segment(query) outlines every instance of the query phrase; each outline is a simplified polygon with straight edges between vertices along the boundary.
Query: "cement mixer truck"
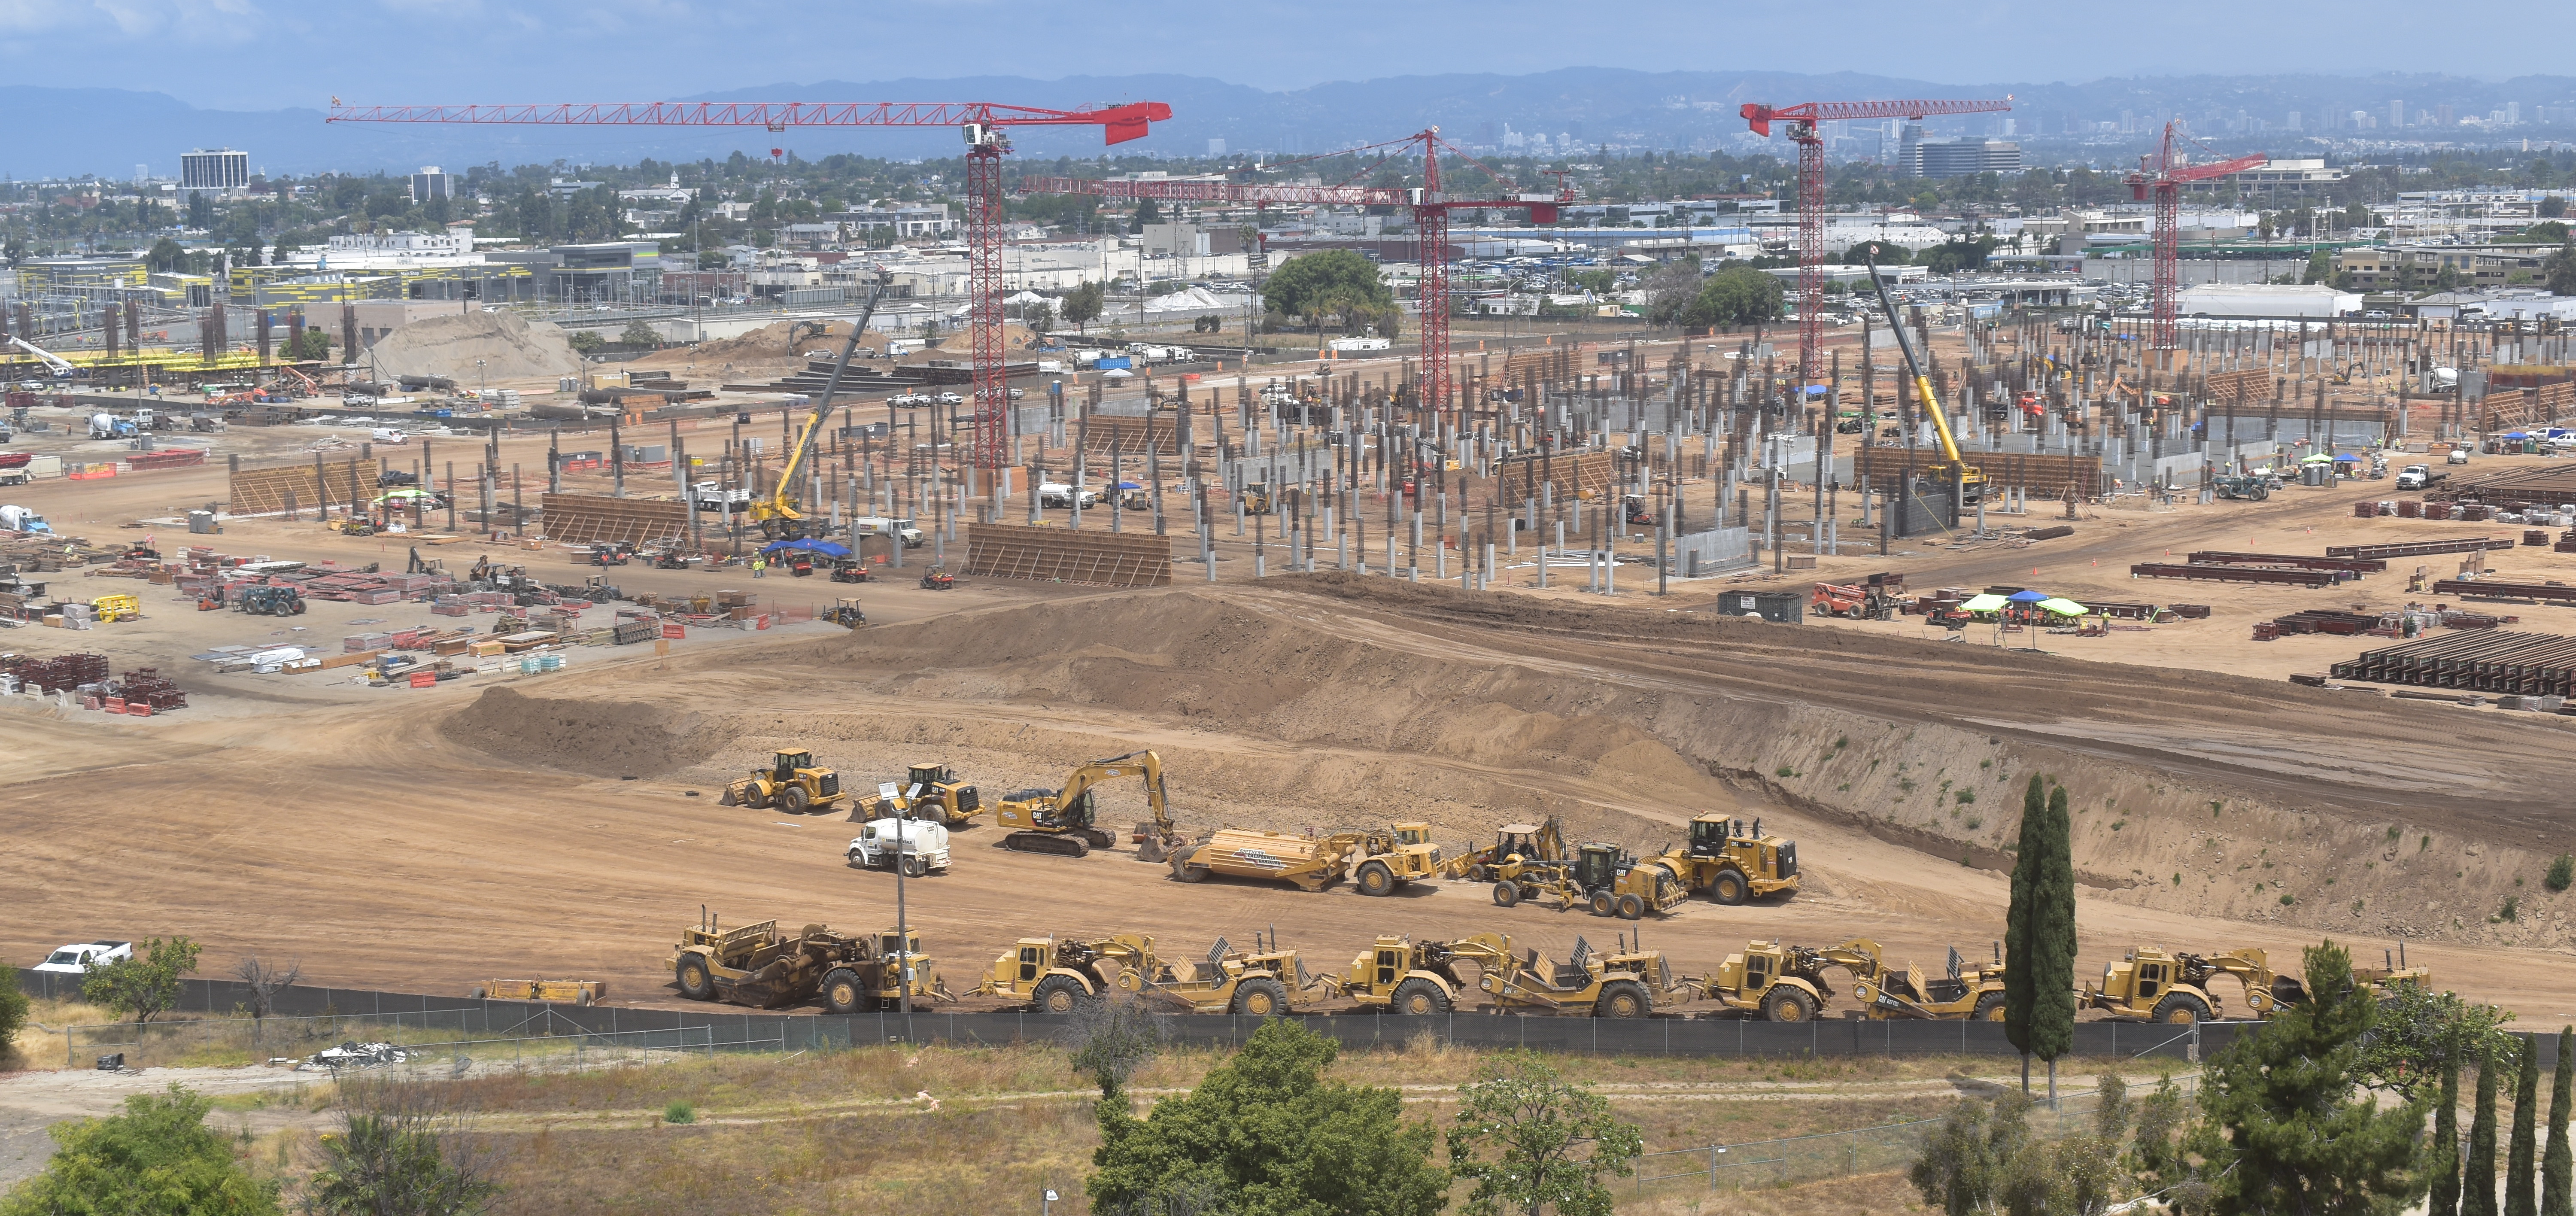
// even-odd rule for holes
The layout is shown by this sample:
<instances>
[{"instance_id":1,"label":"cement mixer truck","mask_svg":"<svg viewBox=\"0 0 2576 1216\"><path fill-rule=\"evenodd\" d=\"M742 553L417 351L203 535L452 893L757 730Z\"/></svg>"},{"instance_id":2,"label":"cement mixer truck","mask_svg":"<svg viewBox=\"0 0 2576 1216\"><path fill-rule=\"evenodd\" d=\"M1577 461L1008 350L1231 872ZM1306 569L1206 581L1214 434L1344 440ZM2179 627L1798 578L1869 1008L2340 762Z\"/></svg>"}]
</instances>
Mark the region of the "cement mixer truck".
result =
<instances>
[{"instance_id":1,"label":"cement mixer truck","mask_svg":"<svg viewBox=\"0 0 2576 1216\"><path fill-rule=\"evenodd\" d=\"M53 531L45 518L28 508L14 505L0 505L0 530L9 530L27 533L42 533L49 534Z\"/></svg>"}]
</instances>

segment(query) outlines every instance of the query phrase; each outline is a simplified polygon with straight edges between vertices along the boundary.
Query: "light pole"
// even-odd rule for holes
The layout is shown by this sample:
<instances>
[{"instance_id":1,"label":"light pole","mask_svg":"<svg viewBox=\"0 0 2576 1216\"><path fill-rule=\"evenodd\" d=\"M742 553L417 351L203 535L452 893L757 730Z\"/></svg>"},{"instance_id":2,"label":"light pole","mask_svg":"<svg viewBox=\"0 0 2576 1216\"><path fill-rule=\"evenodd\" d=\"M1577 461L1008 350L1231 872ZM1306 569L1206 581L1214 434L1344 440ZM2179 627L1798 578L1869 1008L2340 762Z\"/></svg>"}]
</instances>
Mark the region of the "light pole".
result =
<instances>
[{"instance_id":1,"label":"light pole","mask_svg":"<svg viewBox=\"0 0 2576 1216\"><path fill-rule=\"evenodd\" d=\"M480 395L484 398L487 408L489 399L488 374L485 370L486 360L482 359L476 359L475 364L478 369L478 379L480 386Z\"/></svg>"},{"instance_id":2,"label":"light pole","mask_svg":"<svg viewBox=\"0 0 2576 1216\"><path fill-rule=\"evenodd\" d=\"M911 981L908 954L908 926L906 916L904 879L907 866L905 848L909 807L896 816L897 849L893 867L896 875L898 916L897 948L899 1009L907 1018L911 1012L909 988ZM899 535L896 539L898 546L902 542Z\"/></svg>"},{"instance_id":3,"label":"light pole","mask_svg":"<svg viewBox=\"0 0 2576 1216\"><path fill-rule=\"evenodd\" d=\"M1051 1203L1058 1200L1058 1194L1054 1189L1048 1188L1043 1191L1042 1206L1042 1216L1051 1216Z\"/></svg>"}]
</instances>

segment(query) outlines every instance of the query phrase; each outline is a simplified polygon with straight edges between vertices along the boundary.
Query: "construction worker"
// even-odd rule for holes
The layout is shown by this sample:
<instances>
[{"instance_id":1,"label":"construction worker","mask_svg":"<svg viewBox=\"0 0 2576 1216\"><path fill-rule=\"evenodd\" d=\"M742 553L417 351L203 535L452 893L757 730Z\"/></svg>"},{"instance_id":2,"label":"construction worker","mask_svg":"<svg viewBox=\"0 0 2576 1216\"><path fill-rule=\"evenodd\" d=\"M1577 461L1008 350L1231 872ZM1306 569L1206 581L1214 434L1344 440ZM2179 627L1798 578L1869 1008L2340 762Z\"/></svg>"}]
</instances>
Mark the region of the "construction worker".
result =
<instances>
[{"instance_id":1,"label":"construction worker","mask_svg":"<svg viewBox=\"0 0 2576 1216\"><path fill-rule=\"evenodd\" d=\"M766 561L764 557L756 554L751 559L752 572L755 579L765 578Z\"/></svg>"}]
</instances>

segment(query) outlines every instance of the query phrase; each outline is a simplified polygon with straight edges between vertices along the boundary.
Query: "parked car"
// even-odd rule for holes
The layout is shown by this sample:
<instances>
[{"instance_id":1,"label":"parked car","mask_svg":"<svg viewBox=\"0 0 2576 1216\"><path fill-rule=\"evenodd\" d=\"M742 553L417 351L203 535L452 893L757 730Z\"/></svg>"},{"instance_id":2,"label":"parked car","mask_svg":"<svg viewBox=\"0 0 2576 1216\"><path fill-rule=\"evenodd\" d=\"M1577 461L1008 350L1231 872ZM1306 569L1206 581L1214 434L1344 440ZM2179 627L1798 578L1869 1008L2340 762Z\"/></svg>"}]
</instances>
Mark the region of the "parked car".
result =
<instances>
[{"instance_id":1,"label":"parked car","mask_svg":"<svg viewBox=\"0 0 2576 1216\"><path fill-rule=\"evenodd\" d=\"M33 969L38 972L74 975L84 975L92 966L132 957L132 943L128 941L111 942L72 943L61 946Z\"/></svg>"}]
</instances>

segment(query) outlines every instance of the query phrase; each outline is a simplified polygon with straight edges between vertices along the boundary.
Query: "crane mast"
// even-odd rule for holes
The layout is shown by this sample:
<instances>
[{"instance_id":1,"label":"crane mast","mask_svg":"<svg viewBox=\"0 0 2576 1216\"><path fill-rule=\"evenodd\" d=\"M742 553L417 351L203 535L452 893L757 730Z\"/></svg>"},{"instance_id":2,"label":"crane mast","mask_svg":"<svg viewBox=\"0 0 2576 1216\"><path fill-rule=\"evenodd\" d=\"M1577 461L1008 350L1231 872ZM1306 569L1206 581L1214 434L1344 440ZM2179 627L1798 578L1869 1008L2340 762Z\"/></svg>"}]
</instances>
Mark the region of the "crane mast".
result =
<instances>
[{"instance_id":1,"label":"crane mast","mask_svg":"<svg viewBox=\"0 0 2576 1216\"><path fill-rule=\"evenodd\" d=\"M871 287L860 314L824 388L816 400L769 498L754 505L752 513L756 523L770 539L798 539L806 533L805 519L792 495L797 473L812 450L816 434L828 418L832 403L848 364L866 330L879 297L878 289Z\"/></svg>"},{"instance_id":2,"label":"crane mast","mask_svg":"<svg viewBox=\"0 0 2576 1216\"><path fill-rule=\"evenodd\" d=\"M1951 486L1956 506L1964 508L1979 504L1987 480L1981 468L1966 463L1914 343L1874 262L1874 250L1864 252L1865 261L1891 333L1895 336L1917 394L1933 424L1944 458L1926 471Z\"/></svg>"}]
</instances>

